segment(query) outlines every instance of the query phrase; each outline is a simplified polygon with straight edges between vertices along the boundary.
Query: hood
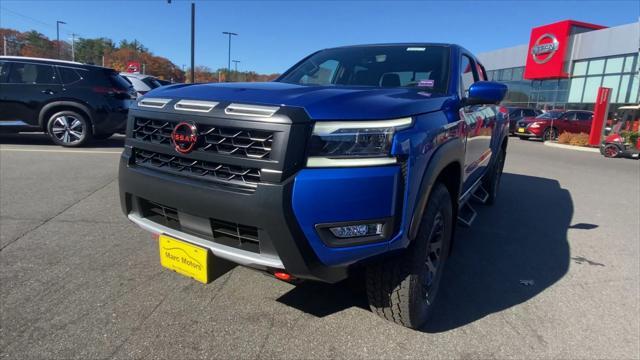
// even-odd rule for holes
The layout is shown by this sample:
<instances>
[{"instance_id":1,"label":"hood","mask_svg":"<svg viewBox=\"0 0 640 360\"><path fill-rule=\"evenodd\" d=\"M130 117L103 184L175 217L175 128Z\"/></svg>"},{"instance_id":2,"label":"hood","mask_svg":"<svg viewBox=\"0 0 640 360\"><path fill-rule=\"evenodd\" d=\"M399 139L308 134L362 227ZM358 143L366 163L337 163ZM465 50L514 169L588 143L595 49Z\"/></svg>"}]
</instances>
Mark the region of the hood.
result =
<instances>
[{"instance_id":1,"label":"hood","mask_svg":"<svg viewBox=\"0 0 640 360\"><path fill-rule=\"evenodd\" d=\"M233 102L260 105L290 106L303 108L313 120L347 120L388 119L409 116L439 110L450 97L428 93L426 89L412 88L382 88L360 87L326 86L307 86L275 82L266 82L262 83L184 84L162 87L146 93L146 97L155 97L196 100Z\"/></svg>"}]
</instances>

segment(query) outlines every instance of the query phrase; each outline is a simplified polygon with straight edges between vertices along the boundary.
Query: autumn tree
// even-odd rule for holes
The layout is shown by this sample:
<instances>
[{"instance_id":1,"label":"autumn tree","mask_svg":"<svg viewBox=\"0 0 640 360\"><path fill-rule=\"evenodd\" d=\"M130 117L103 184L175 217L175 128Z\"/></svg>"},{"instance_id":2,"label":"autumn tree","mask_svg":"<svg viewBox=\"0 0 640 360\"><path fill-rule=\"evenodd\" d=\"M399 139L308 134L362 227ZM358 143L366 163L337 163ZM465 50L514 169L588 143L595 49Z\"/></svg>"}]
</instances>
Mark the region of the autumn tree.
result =
<instances>
[{"instance_id":1,"label":"autumn tree","mask_svg":"<svg viewBox=\"0 0 640 360\"><path fill-rule=\"evenodd\" d=\"M116 49L115 45L112 40L105 38L88 39L86 38L79 38L75 44L76 60L85 63L102 65L103 56L107 56Z\"/></svg>"}]
</instances>

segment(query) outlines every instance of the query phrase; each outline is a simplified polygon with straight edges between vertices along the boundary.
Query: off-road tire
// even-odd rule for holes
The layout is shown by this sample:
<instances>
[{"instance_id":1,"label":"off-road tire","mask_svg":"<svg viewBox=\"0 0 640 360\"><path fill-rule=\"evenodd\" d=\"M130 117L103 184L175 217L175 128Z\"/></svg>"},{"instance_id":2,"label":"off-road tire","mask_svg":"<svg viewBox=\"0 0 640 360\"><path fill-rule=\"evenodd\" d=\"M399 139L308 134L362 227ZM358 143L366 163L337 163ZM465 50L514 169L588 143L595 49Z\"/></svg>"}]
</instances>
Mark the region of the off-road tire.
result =
<instances>
[{"instance_id":1,"label":"off-road tire","mask_svg":"<svg viewBox=\"0 0 640 360\"><path fill-rule=\"evenodd\" d=\"M451 198L447 189L442 183L435 183L425 209L417 236L407 250L398 255L369 266L366 272L366 283L367 295L371 311L385 319L406 327L417 329L424 325L428 320L433 308L451 242L453 223L453 214ZM428 259L433 260L435 253L427 252L431 241L435 244L440 243L439 250L439 257L435 272L429 272L427 267ZM437 229L442 230L439 242L433 235ZM427 291L427 283L431 284Z\"/></svg>"},{"instance_id":2,"label":"off-road tire","mask_svg":"<svg viewBox=\"0 0 640 360\"><path fill-rule=\"evenodd\" d=\"M505 159L506 155L504 150L500 149L490 171L485 179L483 179L483 185L488 194L488 196L485 202L486 205L492 205L495 203L499 189L501 179L503 171Z\"/></svg>"}]
</instances>

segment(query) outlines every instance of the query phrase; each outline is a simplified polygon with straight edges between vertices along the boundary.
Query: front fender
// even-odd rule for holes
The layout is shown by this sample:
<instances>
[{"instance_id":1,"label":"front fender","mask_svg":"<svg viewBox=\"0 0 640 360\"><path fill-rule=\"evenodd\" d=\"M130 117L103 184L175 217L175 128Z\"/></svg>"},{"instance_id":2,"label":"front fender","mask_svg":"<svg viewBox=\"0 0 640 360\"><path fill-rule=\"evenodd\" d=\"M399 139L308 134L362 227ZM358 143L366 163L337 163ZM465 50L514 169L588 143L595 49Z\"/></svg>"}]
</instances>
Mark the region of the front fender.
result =
<instances>
[{"instance_id":1,"label":"front fender","mask_svg":"<svg viewBox=\"0 0 640 360\"><path fill-rule=\"evenodd\" d=\"M78 102L72 101L67 101L61 100L63 101L54 101L47 104L42 107L39 113L38 119L38 123L40 127L44 129L47 119L45 119L45 114L51 109L60 106L70 107L74 107L81 110L86 113L89 117L88 121L91 121L93 117L93 111L86 105Z\"/></svg>"},{"instance_id":2,"label":"front fender","mask_svg":"<svg viewBox=\"0 0 640 360\"><path fill-rule=\"evenodd\" d=\"M445 167L451 164L457 164L460 171L456 194L452 194L456 200L459 198L462 185L465 147L464 139L460 136L454 136L439 145L432 156L422 177L419 193L419 197L415 204L414 210L411 219L409 231L409 239L412 240L417 236L418 229L431 191L434 183ZM452 123L444 129L447 132L456 127L459 123ZM457 208L457 201L454 201L453 206Z\"/></svg>"}]
</instances>

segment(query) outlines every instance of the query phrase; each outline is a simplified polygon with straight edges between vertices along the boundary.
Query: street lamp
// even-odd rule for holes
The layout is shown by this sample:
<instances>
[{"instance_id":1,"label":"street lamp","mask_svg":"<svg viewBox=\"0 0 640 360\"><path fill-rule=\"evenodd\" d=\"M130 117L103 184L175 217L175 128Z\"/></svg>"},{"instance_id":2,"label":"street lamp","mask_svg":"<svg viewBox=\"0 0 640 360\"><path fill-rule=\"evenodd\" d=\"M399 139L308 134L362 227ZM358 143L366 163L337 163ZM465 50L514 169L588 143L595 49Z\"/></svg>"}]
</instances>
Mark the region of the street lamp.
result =
<instances>
[{"instance_id":1,"label":"street lamp","mask_svg":"<svg viewBox=\"0 0 640 360\"><path fill-rule=\"evenodd\" d=\"M191 72L190 76L191 80L191 83L195 83L195 58L194 54L195 44L195 2L192 2L191 5ZM173 0L167 0L167 4L171 4ZM184 65L183 68L184 71Z\"/></svg>"},{"instance_id":2,"label":"street lamp","mask_svg":"<svg viewBox=\"0 0 640 360\"><path fill-rule=\"evenodd\" d=\"M237 33L229 32L223 32L224 35L228 35L228 69L227 67L228 72L228 76L230 79L230 74L231 72L230 67L231 61L230 57L231 51L231 38L232 36L236 36L238 35Z\"/></svg>"},{"instance_id":3,"label":"street lamp","mask_svg":"<svg viewBox=\"0 0 640 360\"><path fill-rule=\"evenodd\" d=\"M242 62L238 60L232 60L233 63L234 61L235 69L235 75L236 79L234 80L238 81L238 63Z\"/></svg>"},{"instance_id":4,"label":"street lamp","mask_svg":"<svg viewBox=\"0 0 640 360\"><path fill-rule=\"evenodd\" d=\"M56 36L57 42L57 47L58 57L59 59L61 54L60 47L61 49L60 44L59 29L59 25L62 24L66 24L66 22L57 20L56 22L57 38Z\"/></svg>"}]
</instances>

